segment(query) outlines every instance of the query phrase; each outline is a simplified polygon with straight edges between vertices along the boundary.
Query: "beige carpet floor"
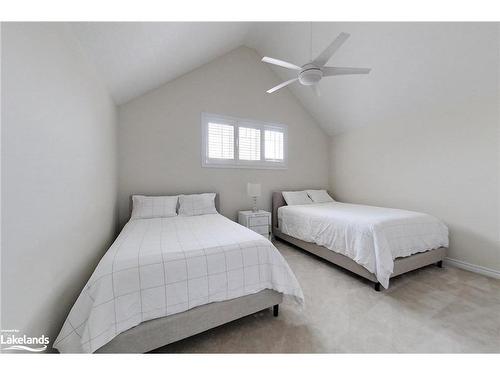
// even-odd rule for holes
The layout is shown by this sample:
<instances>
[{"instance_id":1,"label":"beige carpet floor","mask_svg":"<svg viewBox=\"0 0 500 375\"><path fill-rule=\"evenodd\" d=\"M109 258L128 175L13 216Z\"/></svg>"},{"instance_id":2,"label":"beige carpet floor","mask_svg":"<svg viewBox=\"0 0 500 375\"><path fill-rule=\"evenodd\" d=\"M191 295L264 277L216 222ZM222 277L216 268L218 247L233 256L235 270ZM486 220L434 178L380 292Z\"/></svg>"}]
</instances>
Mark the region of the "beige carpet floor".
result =
<instances>
[{"instance_id":1,"label":"beige carpet floor","mask_svg":"<svg viewBox=\"0 0 500 375\"><path fill-rule=\"evenodd\" d=\"M447 266L442 269L432 266L421 269L391 280L390 289L375 293L371 283L283 242L276 241L276 246L290 264L304 291L306 304L303 309L291 302L281 304L279 317L273 318L271 310L266 310L156 350L162 353L346 353L406 352L429 353L468 352L500 352L500 280L490 278Z\"/></svg>"}]
</instances>

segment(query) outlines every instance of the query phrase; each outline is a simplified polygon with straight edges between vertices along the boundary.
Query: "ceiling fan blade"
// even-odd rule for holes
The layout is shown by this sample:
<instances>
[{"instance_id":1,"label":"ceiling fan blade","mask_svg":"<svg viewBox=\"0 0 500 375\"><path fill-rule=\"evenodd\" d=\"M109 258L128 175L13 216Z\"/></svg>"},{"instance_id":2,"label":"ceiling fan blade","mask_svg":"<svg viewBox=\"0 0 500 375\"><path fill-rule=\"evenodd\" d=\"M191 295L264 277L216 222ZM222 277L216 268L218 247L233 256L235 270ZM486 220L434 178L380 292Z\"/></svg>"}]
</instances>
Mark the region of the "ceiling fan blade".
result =
<instances>
[{"instance_id":1,"label":"ceiling fan blade","mask_svg":"<svg viewBox=\"0 0 500 375\"><path fill-rule=\"evenodd\" d=\"M322 67L323 77L328 76L342 75L357 74L368 74L371 70L371 68L361 68L341 67Z\"/></svg>"},{"instance_id":2,"label":"ceiling fan blade","mask_svg":"<svg viewBox=\"0 0 500 375\"><path fill-rule=\"evenodd\" d=\"M316 59L312 61L313 64L320 67L323 67L333 55L347 39L350 35L350 34L342 32L337 37Z\"/></svg>"},{"instance_id":3,"label":"ceiling fan blade","mask_svg":"<svg viewBox=\"0 0 500 375\"><path fill-rule=\"evenodd\" d=\"M319 83L315 83L317 84L311 85L312 90L313 90L317 97L320 97L321 96L321 92L319 87Z\"/></svg>"},{"instance_id":4,"label":"ceiling fan blade","mask_svg":"<svg viewBox=\"0 0 500 375\"><path fill-rule=\"evenodd\" d=\"M268 90L267 89L267 93L272 93L294 82L298 80L298 78L294 78L294 79L289 80L282 83Z\"/></svg>"},{"instance_id":5,"label":"ceiling fan blade","mask_svg":"<svg viewBox=\"0 0 500 375\"><path fill-rule=\"evenodd\" d=\"M263 57L262 60L264 62L275 65L290 69L296 70L300 70L302 69L298 66L288 62L272 58L268 57Z\"/></svg>"}]
</instances>

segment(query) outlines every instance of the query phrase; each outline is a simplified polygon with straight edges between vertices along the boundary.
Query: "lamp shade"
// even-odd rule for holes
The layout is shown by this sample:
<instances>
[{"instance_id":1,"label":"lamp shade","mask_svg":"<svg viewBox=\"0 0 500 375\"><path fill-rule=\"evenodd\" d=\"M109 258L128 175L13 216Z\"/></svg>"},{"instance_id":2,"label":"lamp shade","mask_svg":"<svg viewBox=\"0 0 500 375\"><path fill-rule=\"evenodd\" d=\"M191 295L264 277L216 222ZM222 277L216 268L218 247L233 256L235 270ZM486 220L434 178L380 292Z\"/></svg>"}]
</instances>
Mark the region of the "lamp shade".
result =
<instances>
[{"instance_id":1,"label":"lamp shade","mask_svg":"<svg viewBox=\"0 0 500 375\"><path fill-rule=\"evenodd\" d=\"M251 197L257 197L261 196L261 184L257 183L247 183L247 195Z\"/></svg>"}]
</instances>

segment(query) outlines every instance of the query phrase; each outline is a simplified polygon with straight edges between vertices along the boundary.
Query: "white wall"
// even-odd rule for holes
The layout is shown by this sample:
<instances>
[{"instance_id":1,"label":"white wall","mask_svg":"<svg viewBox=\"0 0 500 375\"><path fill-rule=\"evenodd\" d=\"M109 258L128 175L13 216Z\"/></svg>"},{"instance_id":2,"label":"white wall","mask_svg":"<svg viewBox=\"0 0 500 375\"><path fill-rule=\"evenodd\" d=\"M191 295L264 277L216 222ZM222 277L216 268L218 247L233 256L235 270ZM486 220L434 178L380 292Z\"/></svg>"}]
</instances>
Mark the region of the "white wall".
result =
<instances>
[{"instance_id":1,"label":"white wall","mask_svg":"<svg viewBox=\"0 0 500 375\"><path fill-rule=\"evenodd\" d=\"M500 271L500 162L499 29L497 24L466 24L445 26L437 38L422 35L422 40L433 57L418 61L423 65L421 71L413 69L411 77L404 78L410 91L413 85L435 87L436 90L420 90L408 96L402 95L391 105L398 108L395 113L385 99L401 83L398 77L376 85L377 96L373 98L374 104L380 106L378 111L387 115L378 116L369 127L348 131L332 138L331 151L331 175L330 184L338 200L422 211L442 218L449 225L451 242L449 257L465 262ZM409 59L402 56L392 56L401 63Z\"/></svg>"},{"instance_id":2,"label":"white wall","mask_svg":"<svg viewBox=\"0 0 500 375\"><path fill-rule=\"evenodd\" d=\"M88 64L77 43L62 23L2 23L2 30L2 278L2 329L19 329L21 334L34 335L46 334L54 339L75 300L115 234L117 177L116 154L116 112L114 104Z\"/></svg>"},{"instance_id":3,"label":"white wall","mask_svg":"<svg viewBox=\"0 0 500 375\"><path fill-rule=\"evenodd\" d=\"M166 194L184 192L215 191L220 193L222 214L235 219L237 210L251 207L250 199L246 195L246 182L261 182L263 195L259 200L260 208L270 209L270 194L273 189L312 187L328 187L329 158L328 151L329 138L286 89L272 95L264 93L280 81L253 50L241 47L155 90L119 107L119 210L120 224L124 225L130 214L130 194ZM284 170L201 168L201 115L203 111L259 120L288 124L289 152L289 168Z\"/></svg>"}]
</instances>

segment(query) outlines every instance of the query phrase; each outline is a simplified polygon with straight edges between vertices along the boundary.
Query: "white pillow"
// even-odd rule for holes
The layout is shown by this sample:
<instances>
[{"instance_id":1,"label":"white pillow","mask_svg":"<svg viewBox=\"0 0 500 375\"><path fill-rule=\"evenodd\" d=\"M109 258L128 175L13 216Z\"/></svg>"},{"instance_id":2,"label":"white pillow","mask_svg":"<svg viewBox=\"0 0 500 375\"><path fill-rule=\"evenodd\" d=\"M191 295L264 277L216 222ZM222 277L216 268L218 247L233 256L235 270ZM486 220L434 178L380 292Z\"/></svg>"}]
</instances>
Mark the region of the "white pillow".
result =
<instances>
[{"instance_id":1,"label":"white pillow","mask_svg":"<svg viewBox=\"0 0 500 375\"><path fill-rule=\"evenodd\" d=\"M178 196L153 196L133 195L132 199L133 201L133 209L131 217L133 219L160 218L158 217L170 217L177 216L176 210L177 206Z\"/></svg>"},{"instance_id":2,"label":"white pillow","mask_svg":"<svg viewBox=\"0 0 500 375\"><path fill-rule=\"evenodd\" d=\"M217 213L215 206L215 193L202 193L204 194L181 195L179 197L179 201L180 205L179 210L179 215L188 216L200 215L207 214L213 214Z\"/></svg>"},{"instance_id":3,"label":"white pillow","mask_svg":"<svg viewBox=\"0 0 500 375\"><path fill-rule=\"evenodd\" d=\"M282 192L283 197L288 205L298 205L309 204L314 203L308 195L306 191L293 191L291 192Z\"/></svg>"},{"instance_id":4,"label":"white pillow","mask_svg":"<svg viewBox=\"0 0 500 375\"><path fill-rule=\"evenodd\" d=\"M328 194L326 190L308 190L306 191L308 195L314 203L319 203L334 202L334 199Z\"/></svg>"}]
</instances>

